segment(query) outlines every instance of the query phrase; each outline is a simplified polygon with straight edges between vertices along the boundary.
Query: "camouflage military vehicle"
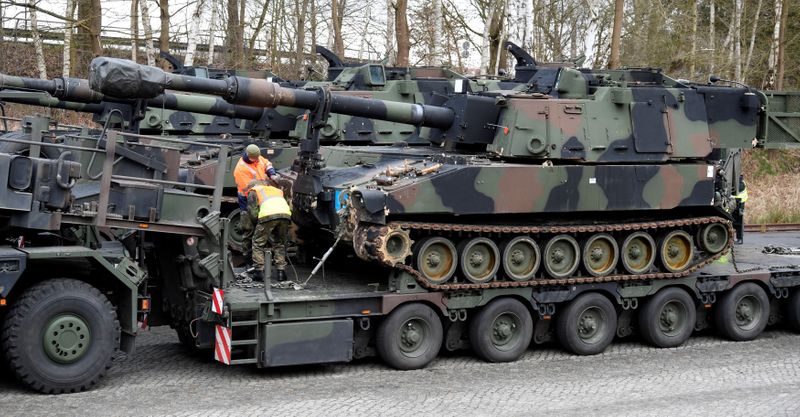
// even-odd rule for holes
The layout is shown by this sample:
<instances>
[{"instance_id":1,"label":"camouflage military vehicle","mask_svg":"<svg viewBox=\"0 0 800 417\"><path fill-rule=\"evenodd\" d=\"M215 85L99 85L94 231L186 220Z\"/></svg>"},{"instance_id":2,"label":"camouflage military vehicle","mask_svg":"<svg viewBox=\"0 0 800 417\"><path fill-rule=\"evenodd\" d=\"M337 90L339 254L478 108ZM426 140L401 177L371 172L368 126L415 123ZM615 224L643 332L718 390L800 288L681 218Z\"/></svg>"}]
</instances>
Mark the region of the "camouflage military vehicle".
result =
<instances>
[{"instance_id":1,"label":"camouflage military vehicle","mask_svg":"<svg viewBox=\"0 0 800 417\"><path fill-rule=\"evenodd\" d=\"M752 340L770 323L783 321L800 331L800 270L791 259L763 254L758 246L740 247L736 257L719 258L730 245L730 192L738 171L736 155L725 148L753 134L758 146L796 145L797 132L790 127L800 116L796 93L760 93L741 88L686 85L649 70L580 73L589 86L581 99L570 70L559 76L555 95L513 94L490 96L454 95L438 107L390 103L314 91L285 89L265 81L233 77L223 80L198 80L106 59L95 61L93 84L109 96L125 96L131 91L103 83L118 66L139 71L133 83L158 96L164 80L179 89L198 89L250 105L286 105L310 109L311 129L297 161L294 202L297 219L308 231L331 235L367 262L329 271L323 280L313 279L315 271L300 265L294 286L273 286L234 277L225 240L228 223L221 215L223 170L217 170L217 182L207 186L151 173L128 175L121 171L125 145L133 138L160 151L170 173L178 166L176 139L109 131L106 148L70 143L29 143L58 151L38 157L0 152L0 339L10 369L24 384L46 393L69 392L91 388L111 365L115 348L130 351L139 327L158 324L175 326L185 345L211 349L217 362L267 367L346 361L377 355L396 369L424 368L441 351L471 347L479 357L492 362L516 360L531 345L557 339L566 349L581 354L599 353L615 338L638 332L647 343L662 347L678 346L696 329L713 327L730 340ZM316 135L330 110L433 128L432 148L348 148L347 164L325 167ZM87 181L100 191L93 196L77 199L83 153L102 155L101 177ZM635 118L659 115L661 123L642 126ZM660 131L670 143L647 140ZM225 160L227 147L211 144ZM565 274L579 258L578 272ZM685 134L698 140L688 147ZM740 270L735 258L749 265Z\"/></svg>"}]
</instances>

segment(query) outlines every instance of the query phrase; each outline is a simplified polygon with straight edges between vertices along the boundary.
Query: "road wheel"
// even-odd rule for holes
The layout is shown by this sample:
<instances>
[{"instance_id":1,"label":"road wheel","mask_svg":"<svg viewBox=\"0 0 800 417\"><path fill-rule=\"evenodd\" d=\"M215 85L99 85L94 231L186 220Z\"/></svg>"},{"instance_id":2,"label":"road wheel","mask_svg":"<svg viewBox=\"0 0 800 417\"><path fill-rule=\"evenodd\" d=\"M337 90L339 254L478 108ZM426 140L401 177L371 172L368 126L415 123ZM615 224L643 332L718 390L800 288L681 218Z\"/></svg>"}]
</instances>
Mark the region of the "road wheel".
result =
<instances>
[{"instance_id":1,"label":"road wheel","mask_svg":"<svg viewBox=\"0 0 800 417\"><path fill-rule=\"evenodd\" d=\"M21 381L36 390L46 393L78 392L90 388L98 382L112 365L112 357L120 343L120 328L115 309L102 293L87 283L71 279L51 279L38 284L25 291L10 310L0 335L0 340L7 356L10 367Z\"/></svg>"},{"instance_id":2,"label":"road wheel","mask_svg":"<svg viewBox=\"0 0 800 417\"><path fill-rule=\"evenodd\" d=\"M500 254L499 249L493 241L484 237L478 237L467 241L462 242L459 246L459 255L461 271L466 279L474 283L483 283L491 281L495 277L500 265Z\"/></svg>"},{"instance_id":3,"label":"road wheel","mask_svg":"<svg viewBox=\"0 0 800 417\"><path fill-rule=\"evenodd\" d=\"M392 312L387 319L382 322L377 331L376 338L376 346L379 356L389 365L395 368L403 370L419 369L428 365L437 355L441 347L443 339L443 330L441 322L436 313L428 306L417 303L411 303L399 307Z\"/></svg>"},{"instance_id":4,"label":"road wheel","mask_svg":"<svg viewBox=\"0 0 800 417\"><path fill-rule=\"evenodd\" d=\"M504 246L502 260L504 271L509 278L515 281L526 281L533 278L540 264L540 253L539 248L534 240L526 236L518 236L507 242Z\"/></svg>"},{"instance_id":5,"label":"road wheel","mask_svg":"<svg viewBox=\"0 0 800 417\"><path fill-rule=\"evenodd\" d=\"M690 295L682 289L673 287L663 289L659 291L645 302L639 313L639 324L641 331L641 336L650 344L661 348L680 346L691 336L696 319L696 312L695 305Z\"/></svg>"},{"instance_id":6,"label":"road wheel","mask_svg":"<svg viewBox=\"0 0 800 417\"><path fill-rule=\"evenodd\" d=\"M414 251L415 255L415 264L418 271L422 274L425 279L434 284L441 284L447 282L452 276L456 270L458 257L455 246L448 238L431 236L422 239L418 242Z\"/></svg>"},{"instance_id":7,"label":"road wheel","mask_svg":"<svg viewBox=\"0 0 800 417\"><path fill-rule=\"evenodd\" d=\"M661 263L668 272L674 273L681 272L688 268L693 258L694 253L692 240L688 233L681 230L676 230L667 234L661 241L659 252Z\"/></svg>"},{"instance_id":8,"label":"road wheel","mask_svg":"<svg viewBox=\"0 0 800 417\"><path fill-rule=\"evenodd\" d=\"M569 303L564 310L557 314L556 327L558 339L567 350L580 355L591 355L603 352L612 341L616 332L617 324L617 313L612 303L605 297L597 293L586 293L579 296Z\"/></svg>"},{"instance_id":9,"label":"road wheel","mask_svg":"<svg viewBox=\"0 0 800 417\"><path fill-rule=\"evenodd\" d=\"M791 328L796 332L800 333L800 290L795 290L788 300L786 305L787 311L786 310L787 321Z\"/></svg>"},{"instance_id":10,"label":"road wheel","mask_svg":"<svg viewBox=\"0 0 800 417\"><path fill-rule=\"evenodd\" d=\"M552 238L547 244L544 251L544 263L545 269L550 276L554 278L565 278L571 276L577 269L580 262L580 249L576 240L571 236L565 234L561 234Z\"/></svg>"},{"instance_id":11,"label":"road wheel","mask_svg":"<svg viewBox=\"0 0 800 417\"><path fill-rule=\"evenodd\" d=\"M473 350L483 359L490 362L507 362L517 360L527 349L530 344L533 331L533 321L527 308L520 301L510 298L500 298L483 307L473 319L470 325L470 340Z\"/></svg>"},{"instance_id":12,"label":"road wheel","mask_svg":"<svg viewBox=\"0 0 800 417\"><path fill-rule=\"evenodd\" d=\"M605 276L612 272L616 266L619 255L618 245L614 239L610 235L603 233L592 235L585 243L583 253L583 262L584 266L589 273L594 276Z\"/></svg>"},{"instance_id":13,"label":"road wheel","mask_svg":"<svg viewBox=\"0 0 800 417\"><path fill-rule=\"evenodd\" d=\"M712 223L700 229L698 233L698 246L709 253L715 254L720 252L727 246L729 237L728 228L724 225L720 223Z\"/></svg>"},{"instance_id":14,"label":"road wheel","mask_svg":"<svg viewBox=\"0 0 800 417\"><path fill-rule=\"evenodd\" d=\"M728 339L738 341L753 340L763 331L767 324L769 317L769 300L764 290L756 284L751 282L747 282L738 285L724 294L719 302L715 307L715 319L717 328L722 335Z\"/></svg>"},{"instance_id":15,"label":"road wheel","mask_svg":"<svg viewBox=\"0 0 800 417\"><path fill-rule=\"evenodd\" d=\"M242 251L243 234L239 225L241 213L241 211L237 208L233 210L226 216L229 220L228 225L226 228L226 232L228 235L228 243L229 247L237 251Z\"/></svg>"},{"instance_id":16,"label":"road wheel","mask_svg":"<svg viewBox=\"0 0 800 417\"><path fill-rule=\"evenodd\" d=\"M647 232L635 232L627 237L623 243L621 251L621 257L623 265L628 272L632 274L640 274L648 272L654 263L655 255L655 243L652 237Z\"/></svg>"}]
</instances>

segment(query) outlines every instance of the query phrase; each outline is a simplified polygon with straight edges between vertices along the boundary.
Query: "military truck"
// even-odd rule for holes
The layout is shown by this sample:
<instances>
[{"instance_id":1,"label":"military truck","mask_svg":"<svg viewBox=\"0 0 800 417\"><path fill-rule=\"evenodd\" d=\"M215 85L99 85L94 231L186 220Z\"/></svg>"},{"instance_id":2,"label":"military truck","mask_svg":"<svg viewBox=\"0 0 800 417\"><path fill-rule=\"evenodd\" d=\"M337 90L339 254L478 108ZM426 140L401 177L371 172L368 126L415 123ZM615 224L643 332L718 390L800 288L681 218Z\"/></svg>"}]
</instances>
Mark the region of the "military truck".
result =
<instances>
[{"instance_id":1,"label":"military truck","mask_svg":"<svg viewBox=\"0 0 800 417\"><path fill-rule=\"evenodd\" d=\"M472 348L479 357L492 362L516 360L530 345L556 340L576 354L600 353L615 338L638 332L649 343L662 348L682 344L694 330L712 326L732 341L756 338L768 323L783 321L800 328L800 268L794 258L761 254L758 247L737 248L725 260L719 255L731 249L727 217L719 211L723 242L706 264L674 274L652 270L626 279L615 274L555 278L540 269L528 280L510 280L505 269L481 284L466 279L462 271L441 284L418 275L414 260L389 266L370 257L375 246L363 245L369 259L342 244L335 256L347 259L345 269L331 264L325 274L298 264L294 285L260 284L235 274L225 240L227 221L219 215L221 187L206 188L174 178L124 175L115 168L116 150L126 136L160 148L168 162L174 150L157 138L109 131L104 149L79 143L41 144L58 150L58 158L0 154L0 174L5 176L0 216L4 222L0 277L0 304L5 309L0 340L11 368L26 385L44 392L67 392L90 388L103 376L115 348L130 350L140 325L173 325L184 344L211 349L218 362L266 367L345 361L377 355L395 369L423 368L442 350ZM453 116L463 121L472 106L410 106L328 94L324 91L294 91L262 81L236 79L200 81L187 77L166 78L175 86L191 85L253 104L288 105L310 108L311 136L302 144L295 184L295 209L321 230L327 228L338 242L348 241L348 216L363 221L356 204L380 209L371 214L393 215L368 197L356 202L368 190L385 190L391 196L391 185L407 180L424 181L450 168L448 164L469 168L480 160L470 151L421 168L409 160L420 156L412 151L375 175L371 174L381 160L366 153L351 155L367 183L351 190L349 198L338 199L326 178L340 180L323 166L314 130L322 126L327 110L435 127L450 134ZM768 146L776 130L800 114L789 93L760 97L757 137ZM103 175L93 185L98 192L82 199L74 199L74 187L83 169L77 161L79 153L103 153ZM301 201L312 196L322 211L336 201L342 220L323 225ZM481 229L487 239L520 232L535 242L538 233L524 227L553 227L549 224L522 223L519 230ZM428 235L473 238L474 230L430 227ZM542 126L522 123L494 126L495 134L513 137L510 129L537 131ZM536 258L522 249L505 258L518 260L523 273ZM93 71L97 88L109 95L125 95L102 84L110 78ZM403 237L386 242L389 255L405 250ZM584 224L557 233L598 233ZM448 249L444 243L428 253L429 261ZM718 87L713 93L748 94L738 89ZM643 233L657 229L652 220L638 227ZM623 227L607 232L616 238L630 231ZM318 195L302 191L305 187L324 186ZM480 166L496 165L504 153L491 158ZM100 60L110 70L126 63ZM143 68L144 72L165 80L158 70ZM733 174L711 176L716 184ZM482 138L470 132L455 138ZM446 144L436 152L455 152ZM219 147L223 160L228 149ZM239 90L228 88L236 80ZM552 163L553 172L563 165Z\"/></svg>"}]
</instances>

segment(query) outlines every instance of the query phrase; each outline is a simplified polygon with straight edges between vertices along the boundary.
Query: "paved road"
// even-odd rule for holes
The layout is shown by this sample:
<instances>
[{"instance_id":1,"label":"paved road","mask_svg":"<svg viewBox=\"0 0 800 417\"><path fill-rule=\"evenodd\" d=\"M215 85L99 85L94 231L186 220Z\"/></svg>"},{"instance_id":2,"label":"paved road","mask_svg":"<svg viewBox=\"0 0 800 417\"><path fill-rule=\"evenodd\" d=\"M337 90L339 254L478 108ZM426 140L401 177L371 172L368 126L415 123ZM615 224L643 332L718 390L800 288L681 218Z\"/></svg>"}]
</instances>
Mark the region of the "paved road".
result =
<instances>
[{"instance_id":1,"label":"paved road","mask_svg":"<svg viewBox=\"0 0 800 417\"><path fill-rule=\"evenodd\" d=\"M296 367L279 370L260 370L250 367L227 367L182 350L173 332L166 328L158 328L140 335L136 353L130 358L121 357L103 383L91 392L53 397L36 394L21 388L6 375L0 376L0 408L3 416L26 415L99 415L299 415L462 415L655 415L800 415L800 335L773 328L753 342L727 342L710 334L694 336L683 348L655 350L635 340L618 340L605 354L585 358L564 353L554 345L529 350L521 360L508 364L486 364L466 353L441 357L424 370L403 372L391 370L376 361L360 361L354 364Z\"/></svg>"}]
</instances>

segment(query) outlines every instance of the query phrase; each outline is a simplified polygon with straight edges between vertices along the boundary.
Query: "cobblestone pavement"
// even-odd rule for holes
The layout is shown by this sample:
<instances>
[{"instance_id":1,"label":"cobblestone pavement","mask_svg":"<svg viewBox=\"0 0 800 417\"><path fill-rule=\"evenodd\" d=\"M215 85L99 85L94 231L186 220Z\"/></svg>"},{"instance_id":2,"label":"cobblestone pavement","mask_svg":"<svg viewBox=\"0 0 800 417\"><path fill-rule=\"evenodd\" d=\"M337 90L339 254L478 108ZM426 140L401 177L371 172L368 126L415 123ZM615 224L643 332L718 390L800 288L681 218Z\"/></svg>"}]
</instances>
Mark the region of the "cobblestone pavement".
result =
<instances>
[{"instance_id":1,"label":"cobblestone pavement","mask_svg":"<svg viewBox=\"0 0 800 417\"><path fill-rule=\"evenodd\" d=\"M618 340L602 356L582 357L567 354L554 345L530 349L520 361L504 364L487 364L466 353L442 356L424 370L403 372L389 369L376 360L360 361L352 364L294 367L276 370L259 370L249 366L227 367L196 354L187 354L169 328L158 328L140 335L134 356L119 359L106 379L93 391L71 395L47 396L29 392L11 380L7 374L0 375L0 408L3 416L142 415L324 415L528 415L537 414L564 415L800 415L800 336L778 329L770 329L754 342L727 342L711 334L694 336L686 345L675 349L654 349L634 340Z\"/></svg>"}]
</instances>

